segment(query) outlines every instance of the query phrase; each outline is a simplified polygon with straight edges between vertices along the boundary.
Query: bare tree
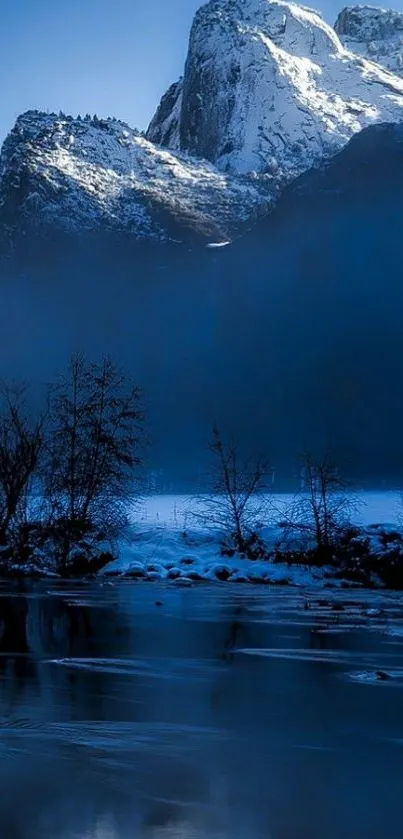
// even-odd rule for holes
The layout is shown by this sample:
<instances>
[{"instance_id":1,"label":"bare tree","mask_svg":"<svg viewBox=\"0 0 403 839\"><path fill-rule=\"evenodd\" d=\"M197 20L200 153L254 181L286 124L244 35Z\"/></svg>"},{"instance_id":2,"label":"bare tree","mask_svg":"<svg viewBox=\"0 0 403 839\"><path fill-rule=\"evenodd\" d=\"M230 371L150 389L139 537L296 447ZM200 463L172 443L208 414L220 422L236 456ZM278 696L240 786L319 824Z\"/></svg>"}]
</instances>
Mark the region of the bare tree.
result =
<instances>
[{"instance_id":1,"label":"bare tree","mask_svg":"<svg viewBox=\"0 0 403 839\"><path fill-rule=\"evenodd\" d=\"M1 407L0 420L0 542L4 545L10 541L10 533L17 523L21 523L25 515L33 477L38 466L43 442L44 418L34 422L29 416L26 409L26 387L22 385L11 386L3 383L0 388Z\"/></svg>"},{"instance_id":2,"label":"bare tree","mask_svg":"<svg viewBox=\"0 0 403 839\"><path fill-rule=\"evenodd\" d=\"M70 546L85 537L98 540L118 535L127 520L127 511L134 489L136 470L141 461L141 445L143 438L143 413L139 388L130 386L128 379L116 364L107 357L99 363L88 363L82 355L75 355L71 360L66 374L50 389L49 400L50 436L44 473L44 493L48 503L50 523L54 531L62 537L62 555L65 562Z\"/></svg>"},{"instance_id":3,"label":"bare tree","mask_svg":"<svg viewBox=\"0 0 403 839\"><path fill-rule=\"evenodd\" d=\"M342 535L350 525L351 515L355 502L348 491L348 484L340 475L337 468L327 452L320 458L316 458L312 453L306 452L302 458L302 483L301 490L294 498L282 522L285 540L290 541L295 540L305 549L312 549L321 554L330 554L339 543Z\"/></svg>"},{"instance_id":4,"label":"bare tree","mask_svg":"<svg viewBox=\"0 0 403 839\"><path fill-rule=\"evenodd\" d=\"M258 456L254 458L242 459L236 444L224 442L219 428L214 426L210 449L214 459L212 473L212 494L200 497L200 512L196 513L197 518L202 519L212 527L221 531L226 539L230 538L235 550L250 556L261 554L264 548L258 537L258 530L267 511L267 501L268 481L271 471L267 458Z\"/></svg>"}]
</instances>

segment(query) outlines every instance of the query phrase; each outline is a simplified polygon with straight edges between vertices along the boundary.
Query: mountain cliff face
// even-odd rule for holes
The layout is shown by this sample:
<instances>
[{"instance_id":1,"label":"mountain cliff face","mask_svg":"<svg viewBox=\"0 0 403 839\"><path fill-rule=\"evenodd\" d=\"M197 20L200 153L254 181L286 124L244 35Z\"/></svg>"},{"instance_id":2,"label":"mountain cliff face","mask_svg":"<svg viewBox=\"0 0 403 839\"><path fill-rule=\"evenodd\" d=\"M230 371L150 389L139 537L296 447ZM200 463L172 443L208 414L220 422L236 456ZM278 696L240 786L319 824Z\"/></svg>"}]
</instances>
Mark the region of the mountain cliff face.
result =
<instances>
[{"instance_id":1,"label":"mountain cliff face","mask_svg":"<svg viewBox=\"0 0 403 839\"><path fill-rule=\"evenodd\" d=\"M335 31L313 10L282 0L211 0L196 13L192 28L183 81L174 87L175 95L166 95L147 132L148 138L212 161L221 171L272 173L282 169L291 177L337 152L355 133L371 123L383 121L399 121L403 114L403 85L401 80L344 48Z\"/></svg>"},{"instance_id":2,"label":"mountain cliff face","mask_svg":"<svg viewBox=\"0 0 403 839\"><path fill-rule=\"evenodd\" d=\"M172 84L162 98L155 114L148 128L147 137L151 142L177 150L180 150L180 123L183 94L183 80L182 78L177 82Z\"/></svg>"},{"instance_id":3,"label":"mountain cliff face","mask_svg":"<svg viewBox=\"0 0 403 839\"><path fill-rule=\"evenodd\" d=\"M335 24L335 30L343 44L351 51L381 65L398 76L403 76L403 13L370 6L358 5L344 8L339 14Z\"/></svg>"}]
</instances>

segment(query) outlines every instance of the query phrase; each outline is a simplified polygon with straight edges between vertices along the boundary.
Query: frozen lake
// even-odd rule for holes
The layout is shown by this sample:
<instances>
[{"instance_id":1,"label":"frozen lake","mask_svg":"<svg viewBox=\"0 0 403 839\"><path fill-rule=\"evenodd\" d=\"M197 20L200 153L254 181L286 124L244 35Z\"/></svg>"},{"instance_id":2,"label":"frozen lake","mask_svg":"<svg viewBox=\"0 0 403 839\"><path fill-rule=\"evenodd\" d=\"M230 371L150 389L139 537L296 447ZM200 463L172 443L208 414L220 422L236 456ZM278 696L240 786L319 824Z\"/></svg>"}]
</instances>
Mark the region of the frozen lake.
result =
<instances>
[{"instance_id":1,"label":"frozen lake","mask_svg":"<svg viewBox=\"0 0 403 839\"><path fill-rule=\"evenodd\" d=\"M312 592L287 589L204 585L189 589L119 582L115 584L42 584L22 590L0 586L0 835L6 839L341 839L401 839L403 812L403 598L393 594L360 592Z\"/></svg>"}]
</instances>

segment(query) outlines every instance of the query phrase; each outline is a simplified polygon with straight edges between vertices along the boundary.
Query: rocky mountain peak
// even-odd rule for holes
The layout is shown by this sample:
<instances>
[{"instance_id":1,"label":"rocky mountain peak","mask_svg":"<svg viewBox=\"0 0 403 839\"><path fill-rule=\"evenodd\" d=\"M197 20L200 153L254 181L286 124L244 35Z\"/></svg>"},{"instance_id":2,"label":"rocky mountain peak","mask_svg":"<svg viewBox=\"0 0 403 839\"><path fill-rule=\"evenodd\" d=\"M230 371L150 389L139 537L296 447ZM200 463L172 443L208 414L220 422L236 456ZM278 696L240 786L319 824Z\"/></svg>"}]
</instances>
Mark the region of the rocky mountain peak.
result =
<instances>
[{"instance_id":1,"label":"rocky mountain peak","mask_svg":"<svg viewBox=\"0 0 403 839\"><path fill-rule=\"evenodd\" d=\"M177 87L171 112L166 97L147 131L147 139L171 145L169 126L174 122L173 147L209 160L222 170L232 172L274 173L277 169L285 170L291 177L336 152L361 128L378 121L400 121L403 113L403 86L401 80L346 50L335 31L313 9L283 0L211 0L197 11L191 32L183 82Z\"/></svg>"},{"instance_id":2,"label":"rocky mountain peak","mask_svg":"<svg viewBox=\"0 0 403 839\"><path fill-rule=\"evenodd\" d=\"M360 5L344 8L339 14L335 24L335 31L346 46L354 52L380 64L395 74L403 76L403 13L371 6Z\"/></svg>"}]
</instances>

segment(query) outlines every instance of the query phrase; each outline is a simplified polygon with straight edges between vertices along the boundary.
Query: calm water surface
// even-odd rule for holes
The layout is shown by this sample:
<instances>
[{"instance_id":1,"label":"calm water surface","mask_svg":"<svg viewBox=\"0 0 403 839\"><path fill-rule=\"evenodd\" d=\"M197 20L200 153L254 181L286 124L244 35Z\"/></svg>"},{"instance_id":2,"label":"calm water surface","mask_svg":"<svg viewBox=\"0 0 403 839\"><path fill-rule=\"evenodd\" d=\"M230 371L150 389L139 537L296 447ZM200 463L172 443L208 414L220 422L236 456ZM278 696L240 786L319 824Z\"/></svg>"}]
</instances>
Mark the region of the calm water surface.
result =
<instances>
[{"instance_id":1,"label":"calm water surface","mask_svg":"<svg viewBox=\"0 0 403 839\"><path fill-rule=\"evenodd\" d=\"M0 836L5 839L259 839L401 839L403 832L403 601L399 596L326 592L322 595L283 588L202 586L186 589L129 583L40 585L24 589L0 585Z\"/></svg>"}]
</instances>

